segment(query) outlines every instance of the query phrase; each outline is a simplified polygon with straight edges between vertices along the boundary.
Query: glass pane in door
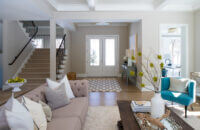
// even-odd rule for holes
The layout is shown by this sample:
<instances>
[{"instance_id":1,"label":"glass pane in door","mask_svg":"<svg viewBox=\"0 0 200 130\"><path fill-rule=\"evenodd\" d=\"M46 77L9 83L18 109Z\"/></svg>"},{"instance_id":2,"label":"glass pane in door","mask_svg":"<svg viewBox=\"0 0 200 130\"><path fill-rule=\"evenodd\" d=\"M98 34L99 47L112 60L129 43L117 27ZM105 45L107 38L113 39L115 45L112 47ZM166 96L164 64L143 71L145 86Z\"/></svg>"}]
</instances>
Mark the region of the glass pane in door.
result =
<instances>
[{"instance_id":1,"label":"glass pane in door","mask_svg":"<svg viewBox=\"0 0 200 130\"><path fill-rule=\"evenodd\" d=\"M100 64L100 40L98 39L90 39L90 66L99 66Z\"/></svg>"},{"instance_id":2,"label":"glass pane in door","mask_svg":"<svg viewBox=\"0 0 200 130\"><path fill-rule=\"evenodd\" d=\"M161 51L163 56L163 60L166 66L166 68L168 71L168 76L180 76L181 72L181 37L162 37L162 46Z\"/></svg>"},{"instance_id":3,"label":"glass pane in door","mask_svg":"<svg viewBox=\"0 0 200 130\"><path fill-rule=\"evenodd\" d=\"M161 49L164 61L166 64L170 64L169 63L173 65L174 66L180 66L181 64L181 38L179 37L163 37L162 40L162 47Z\"/></svg>"},{"instance_id":4,"label":"glass pane in door","mask_svg":"<svg viewBox=\"0 0 200 130\"><path fill-rule=\"evenodd\" d=\"M115 64L115 40L113 39L105 39L105 65L108 66L114 66Z\"/></svg>"}]
</instances>

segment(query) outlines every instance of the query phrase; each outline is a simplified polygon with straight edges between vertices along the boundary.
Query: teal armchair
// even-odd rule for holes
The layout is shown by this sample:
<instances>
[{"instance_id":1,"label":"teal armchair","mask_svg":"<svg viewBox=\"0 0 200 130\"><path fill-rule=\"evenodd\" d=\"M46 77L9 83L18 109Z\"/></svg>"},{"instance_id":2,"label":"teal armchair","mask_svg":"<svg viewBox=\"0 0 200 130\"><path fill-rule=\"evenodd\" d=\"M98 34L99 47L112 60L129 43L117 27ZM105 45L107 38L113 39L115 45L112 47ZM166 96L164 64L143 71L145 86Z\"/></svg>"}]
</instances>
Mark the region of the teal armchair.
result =
<instances>
[{"instance_id":1,"label":"teal armchair","mask_svg":"<svg viewBox=\"0 0 200 130\"><path fill-rule=\"evenodd\" d=\"M196 82L192 80L190 80L190 82L187 87L188 89L188 93L183 93L175 91L172 91L168 90L170 86L170 78L168 77L166 77L161 79L161 97L166 100L174 102L181 104L185 106L185 118L187 118L187 107L191 104L195 102L196 102Z\"/></svg>"}]
</instances>

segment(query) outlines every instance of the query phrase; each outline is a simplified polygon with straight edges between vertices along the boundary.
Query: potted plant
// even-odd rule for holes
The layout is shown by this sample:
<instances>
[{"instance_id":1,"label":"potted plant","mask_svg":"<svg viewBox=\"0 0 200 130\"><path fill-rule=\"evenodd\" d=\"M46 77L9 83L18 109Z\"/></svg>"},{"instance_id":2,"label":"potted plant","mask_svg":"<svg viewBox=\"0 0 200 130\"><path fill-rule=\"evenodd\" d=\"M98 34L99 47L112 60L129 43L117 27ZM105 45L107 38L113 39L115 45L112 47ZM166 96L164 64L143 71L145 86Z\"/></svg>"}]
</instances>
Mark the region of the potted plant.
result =
<instances>
[{"instance_id":1,"label":"potted plant","mask_svg":"<svg viewBox=\"0 0 200 130\"><path fill-rule=\"evenodd\" d=\"M162 61L162 56L159 54L155 54L151 53L151 54L147 56L141 54L143 53L139 52L138 53L138 58L141 57L143 58L142 63L138 62L138 66L141 66L141 70L139 70L138 75L140 77L153 87L153 89L149 88L147 88L145 83L144 82L140 84L140 87L146 87L146 89L149 89L155 92L154 96L151 100L151 104L152 106L151 111L151 115L153 118L157 118L162 116L165 112L165 105L164 101L161 97L160 92L160 85L162 74L162 69L164 68L164 64ZM133 55L133 60L135 59Z\"/></svg>"}]
</instances>

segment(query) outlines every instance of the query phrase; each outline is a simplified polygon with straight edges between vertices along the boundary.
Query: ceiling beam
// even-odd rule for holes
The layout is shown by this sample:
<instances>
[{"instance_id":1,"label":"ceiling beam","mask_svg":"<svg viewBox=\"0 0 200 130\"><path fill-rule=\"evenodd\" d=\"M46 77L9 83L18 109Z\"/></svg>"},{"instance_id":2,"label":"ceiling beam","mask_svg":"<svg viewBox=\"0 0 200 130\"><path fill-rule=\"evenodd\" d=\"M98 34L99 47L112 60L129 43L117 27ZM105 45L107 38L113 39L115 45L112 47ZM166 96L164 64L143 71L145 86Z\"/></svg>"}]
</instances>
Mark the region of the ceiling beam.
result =
<instances>
[{"instance_id":1,"label":"ceiling beam","mask_svg":"<svg viewBox=\"0 0 200 130\"><path fill-rule=\"evenodd\" d=\"M161 10L162 9L168 4L169 0L154 0L154 9L157 10Z\"/></svg>"},{"instance_id":2,"label":"ceiling beam","mask_svg":"<svg viewBox=\"0 0 200 130\"><path fill-rule=\"evenodd\" d=\"M71 31L76 31L76 27L74 23L64 20L57 20L57 24L63 28L67 29Z\"/></svg>"},{"instance_id":3,"label":"ceiling beam","mask_svg":"<svg viewBox=\"0 0 200 130\"><path fill-rule=\"evenodd\" d=\"M95 10L95 0L87 0L87 3L90 10L93 11Z\"/></svg>"}]
</instances>

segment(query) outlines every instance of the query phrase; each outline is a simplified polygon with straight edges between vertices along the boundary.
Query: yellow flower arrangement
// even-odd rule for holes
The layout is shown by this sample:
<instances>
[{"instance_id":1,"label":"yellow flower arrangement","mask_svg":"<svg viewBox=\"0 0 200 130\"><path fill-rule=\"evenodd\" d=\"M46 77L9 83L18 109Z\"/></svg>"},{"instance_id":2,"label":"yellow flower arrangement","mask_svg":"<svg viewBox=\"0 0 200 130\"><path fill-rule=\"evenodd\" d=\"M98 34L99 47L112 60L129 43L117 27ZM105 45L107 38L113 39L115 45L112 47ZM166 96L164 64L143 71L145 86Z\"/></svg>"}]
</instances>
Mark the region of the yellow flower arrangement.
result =
<instances>
[{"instance_id":1,"label":"yellow flower arrangement","mask_svg":"<svg viewBox=\"0 0 200 130\"><path fill-rule=\"evenodd\" d=\"M131 59L134 60L135 60L135 56L132 56Z\"/></svg>"},{"instance_id":2,"label":"yellow flower arrangement","mask_svg":"<svg viewBox=\"0 0 200 130\"><path fill-rule=\"evenodd\" d=\"M154 66L154 64L152 63L150 63L150 67L153 68Z\"/></svg>"},{"instance_id":3,"label":"yellow flower arrangement","mask_svg":"<svg viewBox=\"0 0 200 130\"><path fill-rule=\"evenodd\" d=\"M162 56L161 55L157 55L157 58L160 60L162 60Z\"/></svg>"},{"instance_id":4,"label":"yellow flower arrangement","mask_svg":"<svg viewBox=\"0 0 200 130\"><path fill-rule=\"evenodd\" d=\"M134 71L130 71L130 76L135 76L135 72Z\"/></svg>"},{"instance_id":5,"label":"yellow flower arrangement","mask_svg":"<svg viewBox=\"0 0 200 130\"><path fill-rule=\"evenodd\" d=\"M142 88L146 86L144 85L146 84L142 83L140 85Z\"/></svg>"},{"instance_id":6,"label":"yellow flower arrangement","mask_svg":"<svg viewBox=\"0 0 200 130\"><path fill-rule=\"evenodd\" d=\"M161 72L164 67L164 63L162 61L162 56L158 54L156 54L156 55L152 53L147 56L141 54L143 53L139 52L138 51L138 56L142 56L142 62L138 62L137 64L139 65L136 65L141 67L141 69L138 74L138 76L144 78L145 80L146 81L153 86L154 89L151 91L158 92L159 92L159 88L162 74ZM142 84L141 82L140 87L144 87L146 86L143 82Z\"/></svg>"},{"instance_id":7,"label":"yellow flower arrangement","mask_svg":"<svg viewBox=\"0 0 200 130\"><path fill-rule=\"evenodd\" d=\"M143 75L143 72L139 72L138 75L141 77L143 77L144 73Z\"/></svg>"},{"instance_id":8,"label":"yellow flower arrangement","mask_svg":"<svg viewBox=\"0 0 200 130\"><path fill-rule=\"evenodd\" d=\"M138 56L142 56L142 53L140 52L138 52Z\"/></svg>"},{"instance_id":9,"label":"yellow flower arrangement","mask_svg":"<svg viewBox=\"0 0 200 130\"><path fill-rule=\"evenodd\" d=\"M160 63L160 68L163 69L164 67L164 63L162 63L164 62Z\"/></svg>"},{"instance_id":10,"label":"yellow flower arrangement","mask_svg":"<svg viewBox=\"0 0 200 130\"><path fill-rule=\"evenodd\" d=\"M156 82L158 81L158 77L153 77L153 81Z\"/></svg>"}]
</instances>

